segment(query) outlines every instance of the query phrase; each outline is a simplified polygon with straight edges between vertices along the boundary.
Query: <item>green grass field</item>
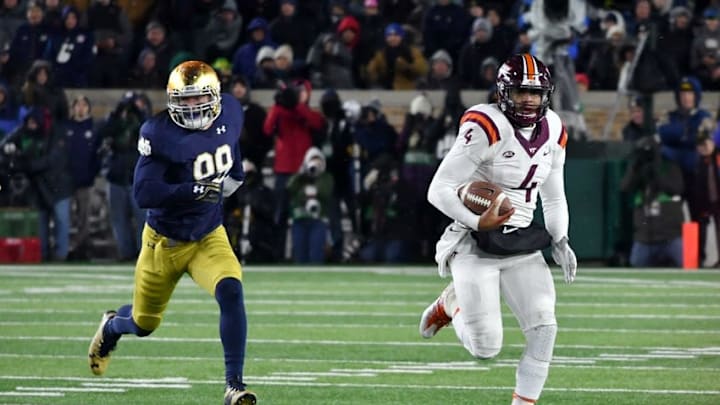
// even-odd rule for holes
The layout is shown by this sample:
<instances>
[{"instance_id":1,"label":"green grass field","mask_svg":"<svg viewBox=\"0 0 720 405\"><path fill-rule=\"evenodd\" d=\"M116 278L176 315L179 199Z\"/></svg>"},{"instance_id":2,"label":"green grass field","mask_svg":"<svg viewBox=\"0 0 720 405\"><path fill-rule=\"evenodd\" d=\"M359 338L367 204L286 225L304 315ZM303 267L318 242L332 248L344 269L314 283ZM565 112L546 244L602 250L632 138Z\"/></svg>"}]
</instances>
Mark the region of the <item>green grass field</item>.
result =
<instances>
[{"instance_id":1,"label":"green grass field","mask_svg":"<svg viewBox=\"0 0 720 405\"><path fill-rule=\"evenodd\" d=\"M421 340L416 329L420 314L446 284L431 267L246 267L244 278L250 330L245 371L246 381L259 395L259 404L509 404L514 385L515 366L523 347L523 338L509 310L505 308L505 338L503 352L492 361L474 361L461 346L450 327L431 340ZM133 404L222 404L223 360L217 329L217 307L213 299L186 277L178 286L161 327L149 338L124 337L105 377L92 377L87 365L87 347L103 311L130 302L132 287L131 266L0 266L0 404ZM556 268L559 331L553 364L540 404L720 404L720 271L650 271L590 269L581 267L576 284L564 285Z\"/></svg>"}]
</instances>

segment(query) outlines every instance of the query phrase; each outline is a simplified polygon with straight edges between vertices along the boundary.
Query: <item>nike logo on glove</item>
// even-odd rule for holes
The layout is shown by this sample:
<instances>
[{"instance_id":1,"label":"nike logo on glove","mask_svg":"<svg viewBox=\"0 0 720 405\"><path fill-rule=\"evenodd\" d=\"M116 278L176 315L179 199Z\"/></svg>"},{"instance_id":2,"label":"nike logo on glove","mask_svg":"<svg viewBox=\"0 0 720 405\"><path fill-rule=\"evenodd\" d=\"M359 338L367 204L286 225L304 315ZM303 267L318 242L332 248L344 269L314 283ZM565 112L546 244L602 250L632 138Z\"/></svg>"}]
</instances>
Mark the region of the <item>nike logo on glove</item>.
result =
<instances>
[{"instance_id":1,"label":"nike logo on glove","mask_svg":"<svg viewBox=\"0 0 720 405\"><path fill-rule=\"evenodd\" d=\"M516 231L520 228L514 227L503 227L502 232L504 234L508 234Z\"/></svg>"}]
</instances>

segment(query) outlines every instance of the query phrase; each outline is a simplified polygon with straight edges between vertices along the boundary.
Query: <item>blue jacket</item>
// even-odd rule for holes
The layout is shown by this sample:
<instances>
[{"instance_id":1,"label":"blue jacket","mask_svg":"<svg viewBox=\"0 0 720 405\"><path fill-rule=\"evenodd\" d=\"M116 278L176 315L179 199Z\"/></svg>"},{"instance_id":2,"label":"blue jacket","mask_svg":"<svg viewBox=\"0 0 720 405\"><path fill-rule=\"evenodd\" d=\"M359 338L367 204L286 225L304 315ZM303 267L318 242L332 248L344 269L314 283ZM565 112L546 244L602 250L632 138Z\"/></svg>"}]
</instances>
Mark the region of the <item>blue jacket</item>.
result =
<instances>
[{"instance_id":1,"label":"blue jacket","mask_svg":"<svg viewBox=\"0 0 720 405\"><path fill-rule=\"evenodd\" d=\"M66 146L69 156L69 167L73 183L74 189L89 187L93 185L95 177L98 173L100 168L100 161L98 153L101 139L98 133L94 127L94 122L91 117L82 121L69 120L64 123L63 128L63 132L66 138Z\"/></svg>"}]
</instances>

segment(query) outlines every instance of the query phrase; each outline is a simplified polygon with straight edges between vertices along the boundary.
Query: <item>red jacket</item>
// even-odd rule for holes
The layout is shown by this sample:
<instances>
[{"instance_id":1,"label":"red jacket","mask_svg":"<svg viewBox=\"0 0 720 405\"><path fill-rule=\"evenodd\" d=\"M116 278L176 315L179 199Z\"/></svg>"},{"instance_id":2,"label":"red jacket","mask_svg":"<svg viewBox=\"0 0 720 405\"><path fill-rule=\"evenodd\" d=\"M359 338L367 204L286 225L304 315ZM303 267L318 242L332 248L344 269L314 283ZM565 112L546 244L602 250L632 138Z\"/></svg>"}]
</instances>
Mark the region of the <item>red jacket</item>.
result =
<instances>
[{"instance_id":1,"label":"red jacket","mask_svg":"<svg viewBox=\"0 0 720 405\"><path fill-rule=\"evenodd\" d=\"M312 132L321 130L325 124L323 116L306 105L301 103L291 110L276 104L271 107L264 123L263 130L266 136L275 136L275 149L274 172L282 174L293 174L298 172L302 164L306 152L312 145Z\"/></svg>"}]
</instances>

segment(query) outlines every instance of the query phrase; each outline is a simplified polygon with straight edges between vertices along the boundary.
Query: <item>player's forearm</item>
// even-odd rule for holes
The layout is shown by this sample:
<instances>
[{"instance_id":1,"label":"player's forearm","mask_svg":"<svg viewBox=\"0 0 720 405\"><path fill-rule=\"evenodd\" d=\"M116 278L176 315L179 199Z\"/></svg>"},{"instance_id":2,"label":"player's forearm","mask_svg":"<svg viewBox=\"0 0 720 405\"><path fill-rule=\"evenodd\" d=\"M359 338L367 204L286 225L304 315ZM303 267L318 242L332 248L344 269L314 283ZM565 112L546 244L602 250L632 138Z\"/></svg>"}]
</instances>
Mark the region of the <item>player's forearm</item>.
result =
<instances>
[{"instance_id":1,"label":"player's forearm","mask_svg":"<svg viewBox=\"0 0 720 405\"><path fill-rule=\"evenodd\" d=\"M155 208L162 208L170 206L175 206L196 201L192 190L194 183L169 184L162 181L147 179L145 180L141 179L134 182L133 187L134 197L140 208L146 209Z\"/></svg>"},{"instance_id":2,"label":"player's forearm","mask_svg":"<svg viewBox=\"0 0 720 405\"><path fill-rule=\"evenodd\" d=\"M567 203L564 190L564 183L562 170L554 169L540 190L540 195L542 200L542 204L545 223L546 228L552 237L553 241L557 241L568 235L569 221L569 215Z\"/></svg>"}]
</instances>

